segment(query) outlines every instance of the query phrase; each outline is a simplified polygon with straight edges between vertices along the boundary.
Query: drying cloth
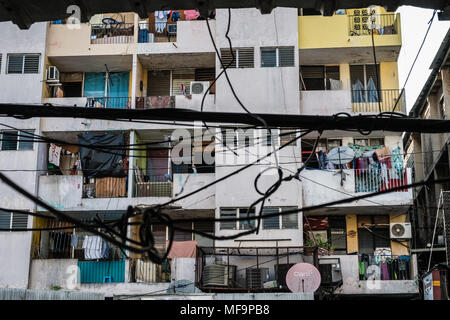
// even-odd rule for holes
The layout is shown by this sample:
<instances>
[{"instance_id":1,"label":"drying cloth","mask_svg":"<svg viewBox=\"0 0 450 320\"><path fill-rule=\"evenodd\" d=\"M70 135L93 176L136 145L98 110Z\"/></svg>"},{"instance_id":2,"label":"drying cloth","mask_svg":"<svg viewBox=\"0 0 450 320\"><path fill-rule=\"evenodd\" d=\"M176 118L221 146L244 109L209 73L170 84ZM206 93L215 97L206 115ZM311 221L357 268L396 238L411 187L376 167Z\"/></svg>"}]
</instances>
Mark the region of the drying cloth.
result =
<instances>
[{"instance_id":1,"label":"drying cloth","mask_svg":"<svg viewBox=\"0 0 450 320\"><path fill-rule=\"evenodd\" d=\"M85 258L86 260L90 260L101 259L102 257L102 250L103 246L102 245L103 241L101 237L99 236L85 236L85 238L83 242L83 249L85 249Z\"/></svg>"},{"instance_id":2,"label":"drying cloth","mask_svg":"<svg viewBox=\"0 0 450 320\"><path fill-rule=\"evenodd\" d=\"M164 29L166 28L167 22L167 15L171 12L169 11L156 11L155 14L155 31L158 33L163 33Z\"/></svg>"},{"instance_id":3,"label":"drying cloth","mask_svg":"<svg viewBox=\"0 0 450 320\"><path fill-rule=\"evenodd\" d=\"M197 10L185 10L184 13L187 21L188 20L193 20L197 19L200 15Z\"/></svg>"},{"instance_id":4,"label":"drying cloth","mask_svg":"<svg viewBox=\"0 0 450 320\"><path fill-rule=\"evenodd\" d=\"M330 84L330 89L333 90L341 90L342 84L340 80L330 79L329 78Z\"/></svg>"},{"instance_id":5,"label":"drying cloth","mask_svg":"<svg viewBox=\"0 0 450 320\"><path fill-rule=\"evenodd\" d=\"M53 164L59 167L60 165L60 159L61 151L61 147L56 146L55 144L51 144L49 150L49 163Z\"/></svg>"},{"instance_id":6,"label":"drying cloth","mask_svg":"<svg viewBox=\"0 0 450 320\"><path fill-rule=\"evenodd\" d=\"M71 245L73 247L78 247L78 235L72 235L71 240L70 246Z\"/></svg>"},{"instance_id":7,"label":"drying cloth","mask_svg":"<svg viewBox=\"0 0 450 320\"><path fill-rule=\"evenodd\" d=\"M195 258L196 256L196 250L198 243L197 241L174 241L172 245L172 247L169 253L168 258ZM167 244L168 246L168 241Z\"/></svg>"}]
</instances>

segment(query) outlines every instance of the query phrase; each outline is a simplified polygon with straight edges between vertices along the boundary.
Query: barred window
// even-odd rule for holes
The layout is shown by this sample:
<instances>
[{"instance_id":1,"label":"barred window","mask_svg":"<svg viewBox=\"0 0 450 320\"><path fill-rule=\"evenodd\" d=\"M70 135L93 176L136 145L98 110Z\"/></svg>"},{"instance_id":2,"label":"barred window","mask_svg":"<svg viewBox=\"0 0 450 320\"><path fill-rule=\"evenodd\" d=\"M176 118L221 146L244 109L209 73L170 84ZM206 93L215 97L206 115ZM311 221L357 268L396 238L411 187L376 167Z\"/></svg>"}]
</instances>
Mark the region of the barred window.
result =
<instances>
[{"instance_id":1,"label":"barred window","mask_svg":"<svg viewBox=\"0 0 450 320\"><path fill-rule=\"evenodd\" d=\"M254 48L250 47L245 47L241 48L233 48L232 53L229 48L221 48L221 57L224 67L231 65L227 68L254 68ZM234 60L233 58L234 55Z\"/></svg>"},{"instance_id":2,"label":"barred window","mask_svg":"<svg viewBox=\"0 0 450 320\"><path fill-rule=\"evenodd\" d=\"M23 229L27 228L28 219L28 215L24 214L14 213L2 211L0 211L0 229Z\"/></svg>"},{"instance_id":3,"label":"barred window","mask_svg":"<svg viewBox=\"0 0 450 320\"><path fill-rule=\"evenodd\" d=\"M21 131L9 130L5 130L0 132L1 142L1 146L0 150L5 151L28 150L33 150L33 136L34 130L25 130Z\"/></svg>"},{"instance_id":4,"label":"barred window","mask_svg":"<svg viewBox=\"0 0 450 320\"><path fill-rule=\"evenodd\" d=\"M267 47L261 48L261 67L290 67L295 66L295 49L292 45L292 47Z\"/></svg>"},{"instance_id":5,"label":"barred window","mask_svg":"<svg viewBox=\"0 0 450 320\"><path fill-rule=\"evenodd\" d=\"M35 74L39 73L40 55L38 54L25 54L27 55L22 54L18 55L15 54L8 55L7 68L7 74Z\"/></svg>"}]
</instances>

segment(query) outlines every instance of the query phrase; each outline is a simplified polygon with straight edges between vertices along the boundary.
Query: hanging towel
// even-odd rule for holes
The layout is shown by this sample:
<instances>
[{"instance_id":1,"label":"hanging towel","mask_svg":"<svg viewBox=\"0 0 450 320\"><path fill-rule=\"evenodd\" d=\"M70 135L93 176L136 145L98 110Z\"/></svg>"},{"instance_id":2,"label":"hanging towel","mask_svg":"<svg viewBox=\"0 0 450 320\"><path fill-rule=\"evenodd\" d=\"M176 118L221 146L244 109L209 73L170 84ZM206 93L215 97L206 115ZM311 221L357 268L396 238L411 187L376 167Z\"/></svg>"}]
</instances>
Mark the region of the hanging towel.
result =
<instances>
[{"instance_id":1,"label":"hanging towel","mask_svg":"<svg viewBox=\"0 0 450 320\"><path fill-rule=\"evenodd\" d=\"M85 238L83 242L83 249L85 249L85 259L88 260L92 260L101 259L102 257L103 239L99 236L85 236Z\"/></svg>"},{"instance_id":2,"label":"hanging towel","mask_svg":"<svg viewBox=\"0 0 450 320\"><path fill-rule=\"evenodd\" d=\"M200 15L197 10L185 10L184 13L186 17L186 20L193 20L197 19Z\"/></svg>"},{"instance_id":3,"label":"hanging towel","mask_svg":"<svg viewBox=\"0 0 450 320\"><path fill-rule=\"evenodd\" d=\"M333 90L341 90L341 82L340 80L330 79L329 78L330 84L330 89Z\"/></svg>"},{"instance_id":4,"label":"hanging towel","mask_svg":"<svg viewBox=\"0 0 450 320\"><path fill-rule=\"evenodd\" d=\"M52 143L50 146L49 151L49 163L53 164L59 167L60 166L60 162L61 148Z\"/></svg>"}]
</instances>

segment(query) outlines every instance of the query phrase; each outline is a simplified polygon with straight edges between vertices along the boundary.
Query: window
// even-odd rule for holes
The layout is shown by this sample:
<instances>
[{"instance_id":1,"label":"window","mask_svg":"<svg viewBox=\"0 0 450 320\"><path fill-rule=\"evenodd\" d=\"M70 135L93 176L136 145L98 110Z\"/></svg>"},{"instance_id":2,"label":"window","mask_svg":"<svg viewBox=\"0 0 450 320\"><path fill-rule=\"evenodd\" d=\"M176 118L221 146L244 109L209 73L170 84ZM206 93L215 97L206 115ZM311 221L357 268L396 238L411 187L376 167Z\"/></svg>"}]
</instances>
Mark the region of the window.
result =
<instances>
[{"instance_id":1,"label":"window","mask_svg":"<svg viewBox=\"0 0 450 320\"><path fill-rule=\"evenodd\" d=\"M0 211L0 229L18 229L27 228L28 218L29 217L25 214L11 213L10 212Z\"/></svg>"},{"instance_id":2,"label":"window","mask_svg":"<svg viewBox=\"0 0 450 320\"><path fill-rule=\"evenodd\" d=\"M340 80L340 66L300 66L300 78L301 90L338 90L342 89L342 84Z\"/></svg>"},{"instance_id":3,"label":"window","mask_svg":"<svg viewBox=\"0 0 450 320\"><path fill-rule=\"evenodd\" d=\"M295 51L294 47L269 47L267 48L261 48L261 67L290 67L295 66Z\"/></svg>"},{"instance_id":4,"label":"window","mask_svg":"<svg viewBox=\"0 0 450 320\"><path fill-rule=\"evenodd\" d=\"M254 48L250 47L244 48L233 48L233 54L232 56L231 52L229 48L221 48L221 57L223 64L226 68L229 64L231 65L227 68L254 68ZM234 54L234 60L233 58Z\"/></svg>"},{"instance_id":5,"label":"window","mask_svg":"<svg viewBox=\"0 0 450 320\"><path fill-rule=\"evenodd\" d=\"M354 139L354 144L366 146L380 146L384 145L384 138L368 138L366 139Z\"/></svg>"},{"instance_id":6,"label":"window","mask_svg":"<svg viewBox=\"0 0 450 320\"><path fill-rule=\"evenodd\" d=\"M252 221L239 221L239 229L242 230L248 230L255 227L255 220L250 220ZM240 208L239 211L239 217L242 218L246 218L247 216L247 214L248 208ZM251 209L248 213L249 218L250 217L254 217L255 215L255 209Z\"/></svg>"},{"instance_id":7,"label":"window","mask_svg":"<svg viewBox=\"0 0 450 320\"><path fill-rule=\"evenodd\" d=\"M350 74L352 90L352 102L378 102L379 100L378 93L377 89L381 89L378 84L377 73L380 77L380 68L379 64L376 65L373 64L369 65L350 65Z\"/></svg>"},{"instance_id":8,"label":"window","mask_svg":"<svg viewBox=\"0 0 450 320\"><path fill-rule=\"evenodd\" d=\"M390 248L389 216L358 216L358 237L359 253L374 254L375 249L380 248Z\"/></svg>"},{"instance_id":9,"label":"window","mask_svg":"<svg viewBox=\"0 0 450 320\"><path fill-rule=\"evenodd\" d=\"M221 219L236 219L236 209L221 209L220 216ZM236 221L224 221L220 222L220 229L223 230L236 230Z\"/></svg>"},{"instance_id":10,"label":"window","mask_svg":"<svg viewBox=\"0 0 450 320\"><path fill-rule=\"evenodd\" d=\"M2 66L2 54L0 54L0 72L1 74Z\"/></svg>"},{"instance_id":11,"label":"window","mask_svg":"<svg viewBox=\"0 0 450 320\"><path fill-rule=\"evenodd\" d=\"M287 207L283 208L264 208L262 213L263 219L263 229L298 229L298 213L291 214L287 215L281 215L265 218L264 219L264 215L268 215L275 214L294 209L297 209L294 207Z\"/></svg>"},{"instance_id":12,"label":"window","mask_svg":"<svg viewBox=\"0 0 450 320\"><path fill-rule=\"evenodd\" d=\"M33 150L33 136L34 130L24 130L20 132L11 130L6 130L1 132L1 150L4 151L28 150Z\"/></svg>"},{"instance_id":13,"label":"window","mask_svg":"<svg viewBox=\"0 0 450 320\"><path fill-rule=\"evenodd\" d=\"M39 69L40 55L36 54L28 55L17 55L8 55L7 70L7 74L35 74L39 73Z\"/></svg>"}]
</instances>

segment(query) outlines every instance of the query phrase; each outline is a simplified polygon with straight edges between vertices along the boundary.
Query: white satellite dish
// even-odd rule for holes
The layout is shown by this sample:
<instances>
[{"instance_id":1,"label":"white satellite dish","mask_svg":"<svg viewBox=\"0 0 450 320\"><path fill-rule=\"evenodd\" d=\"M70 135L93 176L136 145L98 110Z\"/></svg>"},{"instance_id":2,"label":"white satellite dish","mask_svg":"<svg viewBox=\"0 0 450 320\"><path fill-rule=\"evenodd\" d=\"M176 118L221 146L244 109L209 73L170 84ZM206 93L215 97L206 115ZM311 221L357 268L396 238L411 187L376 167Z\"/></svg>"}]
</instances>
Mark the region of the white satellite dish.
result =
<instances>
[{"instance_id":1,"label":"white satellite dish","mask_svg":"<svg viewBox=\"0 0 450 320\"><path fill-rule=\"evenodd\" d=\"M334 164L337 165L342 165L346 164L354 159L355 155L354 151L351 148L343 146L344 147L337 147L330 150L327 156L328 160Z\"/></svg>"},{"instance_id":2,"label":"white satellite dish","mask_svg":"<svg viewBox=\"0 0 450 320\"><path fill-rule=\"evenodd\" d=\"M353 160L355 158L355 154L353 150L351 148L343 146L344 147L337 147L330 150L327 156L328 160L332 163L336 165L340 166L340 171L335 174L340 174L341 176L341 186L343 186L343 183L346 179L346 174L343 170L342 166Z\"/></svg>"}]
</instances>

